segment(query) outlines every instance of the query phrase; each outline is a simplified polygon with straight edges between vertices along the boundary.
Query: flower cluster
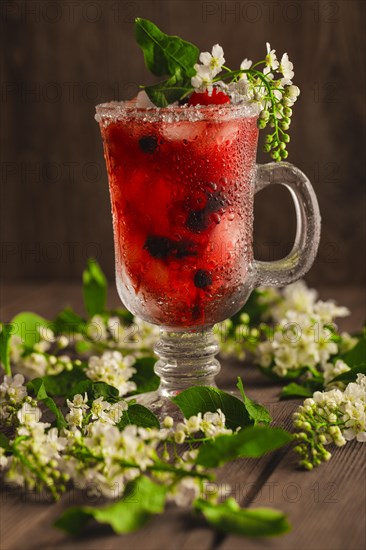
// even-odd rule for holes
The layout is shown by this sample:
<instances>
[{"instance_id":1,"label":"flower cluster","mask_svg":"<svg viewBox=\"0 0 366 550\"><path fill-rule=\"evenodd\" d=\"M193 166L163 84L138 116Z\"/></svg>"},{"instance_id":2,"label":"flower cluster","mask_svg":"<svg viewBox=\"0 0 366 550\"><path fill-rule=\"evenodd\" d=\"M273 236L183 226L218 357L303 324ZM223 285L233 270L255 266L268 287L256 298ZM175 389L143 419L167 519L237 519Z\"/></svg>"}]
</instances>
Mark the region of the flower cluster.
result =
<instances>
[{"instance_id":1,"label":"flower cluster","mask_svg":"<svg viewBox=\"0 0 366 550\"><path fill-rule=\"evenodd\" d=\"M95 315L87 322L85 330L81 332L73 330L73 334L56 334L48 327L38 327L39 337L32 347L26 345L19 335L11 335L9 347L11 363L15 371L31 379L48 375L54 375L66 370L72 370L74 366L82 364L79 359L74 360L70 358L77 353L79 357L93 358L89 365L88 374L91 379L104 381L121 389L121 395L134 390L132 382L126 383L135 371L131 368L137 358L152 354L152 349L158 337L159 328L134 317L130 323L123 323L120 318L112 314L104 316ZM92 354L100 354L99 360ZM64 352L68 347L68 353Z\"/></svg>"},{"instance_id":2,"label":"flower cluster","mask_svg":"<svg viewBox=\"0 0 366 550\"><path fill-rule=\"evenodd\" d=\"M168 416L164 419L163 424L165 428L170 429L168 436L174 439L175 442L181 444L187 439L191 439L193 434L201 431L205 438L210 438L225 434L231 434L233 433L231 429L226 428L225 423L226 419L222 411L219 409L215 412L206 412L202 417L202 413L192 416L188 419L184 419L184 421L179 423L175 426L172 418Z\"/></svg>"},{"instance_id":3,"label":"flower cluster","mask_svg":"<svg viewBox=\"0 0 366 550\"><path fill-rule=\"evenodd\" d=\"M24 378L21 374L17 374L13 377L4 375L4 379L0 387L0 421L10 425L18 423L19 417L21 418L24 413L25 407L31 410L36 406L36 402L28 395L26 387L24 385Z\"/></svg>"},{"instance_id":4,"label":"flower cluster","mask_svg":"<svg viewBox=\"0 0 366 550\"><path fill-rule=\"evenodd\" d=\"M211 52L202 52L199 57L200 63L195 64L194 68L196 73L191 79L191 83L194 88L200 91L206 90L212 94L213 86L217 86L229 96L232 103L238 103L244 101L249 101L257 104L260 111L258 126L262 129L269 125L274 131L267 135L264 150L270 153L273 159L277 161L287 158L288 154L286 150L287 144L290 140L287 131L290 127L292 112L291 108L296 101L301 90L291 82L294 76L293 65L286 52L278 61L275 50L267 43L267 52L265 59L254 64L249 59L244 59L240 66L240 70L232 71L224 65L225 61L223 49L219 44L214 45Z\"/></svg>"},{"instance_id":5,"label":"flower cluster","mask_svg":"<svg viewBox=\"0 0 366 550\"><path fill-rule=\"evenodd\" d=\"M329 383L332 378L345 371L348 367L339 363L335 366L330 360L338 354L353 347L357 341L345 333L341 335L337 334L334 322L335 318L347 316L349 312L347 308L338 306L330 301L325 302L317 299L317 292L308 288L302 280L285 288L266 310L266 315L274 321L273 325L262 325L262 332L266 335L266 339L258 344L256 350L256 361L262 368L271 368L278 376L283 377L297 373L304 368L312 372L324 374L325 383Z\"/></svg>"},{"instance_id":6,"label":"flower cluster","mask_svg":"<svg viewBox=\"0 0 366 550\"><path fill-rule=\"evenodd\" d=\"M360 442L366 442L366 375L358 374L356 382L349 383L343 392L337 388L322 392L315 392L312 398L307 398L294 415L294 426L301 431L296 436L298 443L294 450L302 456L301 464L308 469L330 459L331 455L324 447L331 443L342 447L348 441L355 439Z\"/></svg>"},{"instance_id":7,"label":"flower cluster","mask_svg":"<svg viewBox=\"0 0 366 550\"><path fill-rule=\"evenodd\" d=\"M225 416L221 410L196 415L177 423L169 416L164 419L162 428L144 428L133 425L120 425L128 408L127 402L123 400L111 404L102 397L90 401L87 393L75 395L72 400L67 400L68 412L65 417L68 426L60 430L42 421L42 411L37 402L28 398L23 376L17 374L14 378L7 376L0 387L1 397L1 410L11 418L15 427L14 437L8 442L12 453L0 448L0 468L4 470L6 481L16 485L50 490L56 499L65 489L66 483L70 482L80 489L110 498L116 498L122 494L127 483L147 472L157 481L169 486L168 499L183 507L190 504L203 492L203 485L210 477L195 462L198 451L191 446L195 443L209 440L219 435L233 433L225 425ZM176 448L184 443L189 443L190 449L179 456Z\"/></svg>"},{"instance_id":8,"label":"flower cluster","mask_svg":"<svg viewBox=\"0 0 366 550\"><path fill-rule=\"evenodd\" d=\"M75 431L79 428L81 428L90 420L100 420L101 422L113 425L117 424L121 419L124 411L128 410L128 406L126 402L122 400L116 403L111 404L100 397L94 400L90 408L88 404L88 396L86 392L83 397L80 393L75 395L72 401L67 400L67 404L69 408L69 413L65 416L71 431Z\"/></svg>"},{"instance_id":9,"label":"flower cluster","mask_svg":"<svg viewBox=\"0 0 366 550\"><path fill-rule=\"evenodd\" d=\"M12 335L10 341L10 360L18 372L29 378L32 378L56 374L64 370L72 370L72 361L69 355L60 352L69 346L69 338L65 335L56 336L52 330L48 327L37 327L39 335L38 341L33 346L31 350L26 347L20 336L16 335Z\"/></svg>"},{"instance_id":10,"label":"flower cluster","mask_svg":"<svg viewBox=\"0 0 366 550\"><path fill-rule=\"evenodd\" d=\"M136 360L134 356L130 355L124 356L118 351L106 351L100 356L91 356L88 361L88 366L85 373L88 378L95 382L104 382L118 389L120 397L137 389L136 388L136 384L132 381L130 379L136 371L132 366Z\"/></svg>"}]
</instances>

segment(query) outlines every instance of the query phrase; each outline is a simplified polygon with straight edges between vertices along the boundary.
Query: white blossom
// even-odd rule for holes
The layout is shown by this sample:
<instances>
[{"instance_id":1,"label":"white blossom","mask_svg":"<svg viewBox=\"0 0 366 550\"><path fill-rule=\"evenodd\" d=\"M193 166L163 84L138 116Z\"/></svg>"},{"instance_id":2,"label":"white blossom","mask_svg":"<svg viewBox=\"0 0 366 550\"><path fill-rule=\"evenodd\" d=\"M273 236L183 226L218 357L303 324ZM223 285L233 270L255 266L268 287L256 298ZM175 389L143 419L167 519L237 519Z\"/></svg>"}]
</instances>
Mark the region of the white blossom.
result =
<instances>
[{"instance_id":1,"label":"white blossom","mask_svg":"<svg viewBox=\"0 0 366 550\"><path fill-rule=\"evenodd\" d=\"M73 428L81 427L83 422L84 417L84 413L82 408L70 406L69 412L66 416L65 418L71 430L75 429Z\"/></svg>"},{"instance_id":2,"label":"white blossom","mask_svg":"<svg viewBox=\"0 0 366 550\"><path fill-rule=\"evenodd\" d=\"M39 423L40 419L42 415L42 411L37 407L25 402L22 406L17 413L18 421L19 419L20 424L27 426L32 426Z\"/></svg>"},{"instance_id":3,"label":"white blossom","mask_svg":"<svg viewBox=\"0 0 366 550\"><path fill-rule=\"evenodd\" d=\"M281 80L281 85L284 86L291 85L292 83L292 78L294 77L293 64L289 59L288 54L284 53L281 59L278 70L281 74L282 72L283 77Z\"/></svg>"},{"instance_id":4,"label":"white blossom","mask_svg":"<svg viewBox=\"0 0 366 550\"><path fill-rule=\"evenodd\" d=\"M195 64L194 69L195 67L196 73L191 79L191 84L194 88L202 91L206 89L211 93L212 91L212 74L209 68L203 65Z\"/></svg>"},{"instance_id":5,"label":"white blossom","mask_svg":"<svg viewBox=\"0 0 366 550\"><path fill-rule=\"evenodd\" d=\"M350 368L343 360L339 359L332 363L325 363L323 367L324 379L324 386L328 386L335 377L341 374L350 370Z\"/></svg>"},{"instance_id":6,"label":"white blossom","mask_svg":"<svg viewBox=\"0 0 366 550\"><path fill-rule=\"evenodd\" d=\"M226 421L224 413L219 408L216 412L208 412L204 413L200 428L202 430L206 437L214 437L218 435L225 434L231 434L232 430L226 428L225 423Z\"/></svg>"},{"instance_id":7,"label":"white blossom","mask_svg":"<svg viewBox=\"0 0 366 550\"><path fill-rule=\"evenodd\" d=\"M89 407L87 403L88 401L88 396L86 392L85 391L84 396L80 394L76 394L71 402L68 398L67 400L67 404L69 408L79 408L83 410L87 410Z\"/></svg>"},{"instance_id":8,"label":"white blossom","mask_svg":"<svg viewBox=\"0 0 366 550\"><path fill-rule=\"evenodd\" d=\"M107 332L107 328L103 318L99 315L94 315L90 320L87 326L86 333L89 338L96 342L105 340L108 336Z\"/></svg>"},{"instance_id":9,"label":"white blossom","mask_svg":"<svg viewBox=\"0 0 366 550\"><path fill-rule=\"evenodd\" d=\"M266 66L263 71L264 74L267 75L269 74L271 70L275 70L279 67L279 63L274 49L271 49L270 43L267 42L266 45L267 50L267 54L265 60Z\"/></svg>"},{"instance_id":10,"label":"white blossom","mask_svg":"<svg viewBox=\"0 0 366 550\"><path fill-rule=\"evenodd\" d=\"M241 62L240 67L241 70L245 70L249 69L252 65L252 61L246 58ZM245 77L247 75L241 75Z\"/></svg>"},{"instance_id":11,"label":"white blossom","mask_svg":"<svg viewBox=\"0 0 366 550\"><path fill-rule=\"evenodd\" d=\"M325 323L332 323L333 319L339 317L347 317L350 313L349 309L343 306L337 306L333 301L329 301L325 302L325 301L318 300L314 305L314 311L321 319Z\"/></svg>"},{"instance_id":12,"label":"white blossom","mask_svg":"<svg viewBox=\"0 0 366 550\"><path fill-rule=\"evenodd\" d=\"M199 480L197 478L189 477L185 477L178 482L175 486L173 491L169 493L168 499L174 502L177 506L184 507L190 506L199 496L201 491Z\"/></svg>"},{"instance_id":13,"label":"white blossom","mask_svg":"<svg viewBox=\"0 0 366 550\"><path fill-rule=\"evenodd\" d=\"M213 79L218 73L220 73L225 62L224 53L222 48L218 43L212 47L211 55L209 52L202 52L199 57L199 59L205 68L206 66L210 73Z\"/></svg>"},{"instance_id":14,"label":"white blossom","mask_svg":"<svg viewBox=\"0 0 366 550\"><path fill-rule=\"evenodd\" d=\"M297 99L300 94L300 90L298 87L294 85L290 85L285 88L285 92L284 103L285 106L290 106L290 107L295 103Z\"/></svg>"},{"instance_id":15,"label":"white blossom","mask_svg":"<svg viewBox=\"0 0 366 550\"><path fill-rule=\"evenodd\" d=\"M9 347L9 351L10 359L11 363L15 364L19 362L21 359L22 355L24 351L24 345L22 340L20 336L16 335L12 335L10 338Z\"/></svg>"},{"instance_id":16,"label":"white blossom","mask_svg":"<svg viewBox=\"0 0 366 550\"><path fill-rule=\"evenodd\" d=\"M5 374L4 379L0 387L0 403L7 399L9 399L12 404L16 404L21 402L27 395L27 390L24 384L24 376L16 373L14 377L6 375Z\"/></svg>"},{"instance_id":17,"label":"white blossom","mask_svg":"<svg viewBox=\"0 0 366 550\"><path fill-rule=\"evenodd\" d=\"M19 371L20 371L30 378L41 377L46 375L49 362L47 358L44 354L32 352L28 355L22 358L21 362L17 367Z\"/></svg>"}]
</instances>

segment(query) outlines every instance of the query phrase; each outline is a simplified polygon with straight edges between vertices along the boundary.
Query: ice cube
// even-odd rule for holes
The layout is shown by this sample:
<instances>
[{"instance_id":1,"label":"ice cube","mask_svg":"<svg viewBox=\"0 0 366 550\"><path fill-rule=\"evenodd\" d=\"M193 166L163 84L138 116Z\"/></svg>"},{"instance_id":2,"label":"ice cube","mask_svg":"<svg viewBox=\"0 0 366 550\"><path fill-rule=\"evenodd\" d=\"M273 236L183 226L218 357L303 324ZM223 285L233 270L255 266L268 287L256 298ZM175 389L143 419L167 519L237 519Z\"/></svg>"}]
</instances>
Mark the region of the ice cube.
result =
<instances>
[{"instance_id":1,"label":"ice cube","mask_svg":"<svg viewBox=\"0 0 366 550\"><path fill-rule=\"evenodd\" d=\"M202 138L206 128L206 124L202 122L183 121L183 122L170 123L165 125L163 129L163 134L164 138L170 141L183 141L192 142L198 140Z\"/></svg>"},{"instance_id":2,"label":"ice cube","mask_svg":"<svg viewBox=\"0 0 366 550\"><path fill-rule=\"evenodd\" d=\"M137 94L136 101L136 107L139 108L151 108L155 107L144 90L142 90Z\"/></svg>"},{"instance_id":3,"label":"ice cube","mask_svg":"<svg viewBox=\"0 0 366 550\"><path fill-rule=\"evenodd\" d=\"M226 143L230 143L236 139L238 133L239 127L237 121L232 121L230 122L226 121L222 123L216 125L216 140L219 145Z\"/></svg>"}]
</instances>

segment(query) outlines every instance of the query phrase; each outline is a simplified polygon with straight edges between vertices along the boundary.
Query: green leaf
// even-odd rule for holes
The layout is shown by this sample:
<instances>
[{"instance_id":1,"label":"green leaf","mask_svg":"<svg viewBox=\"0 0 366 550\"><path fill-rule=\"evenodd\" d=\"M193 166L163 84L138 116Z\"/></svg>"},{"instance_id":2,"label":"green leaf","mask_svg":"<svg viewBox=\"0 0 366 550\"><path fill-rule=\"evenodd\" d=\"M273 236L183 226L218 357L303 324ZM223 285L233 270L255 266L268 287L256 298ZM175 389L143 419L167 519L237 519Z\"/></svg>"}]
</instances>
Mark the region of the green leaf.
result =
<instances>
[{"instance_id":1,"label":"green leaf","mask_svg":"<svg viewBox=\"0 0 366 550\"><path fill-rule=\"evenodd\" d=\"M180 75L180 77L186 76L190 77L195 75L194 65L197 61L199 52L198 48L192 44L176 36L170 36L164 33L153 23L147 19L135 18L135 36L138 44L143 51L146 66L154 74L158 76L165 76Z\"/></svg>"},{"instance_id":2,"label":"green leaf","mask_svg":"<svg viewBox=\"0 0 366 550\"><path fill-rule=\"evenodd\" d=\"M94 343L86 340L76 340L75 343L75 350L78 355L83 355L89 353L94 347Z\"/></svg>"},{"instance_id":3,"label":"green leaf","mask_svg":"<svg viewBox=\"0 0 366 550\"><path fill-rule=\"evenodd\" d=\"M13 333L13 329L12 325L2 324L0 327L1 332L0 333L0 363L3 367L6 375L11 376L10 355L10 338Z\"/></svg>"},{"instance_id":4,"label":"green leaf","mask_svg":"<svg viewBox=\"0 0 366 550\"><path fill-rule=\"evenodd\" d=\"M237 387L239 390L243 400L246 409L251 419L253 420L254 424L262 423L264 424L268 424L273 420L268 410L263 406L253 401L246 396L244 389L243 383L240 377L238 377Z\"/></svg>"},{"instance_id":5,"label":"green leaf","mask_svg":"<svg viewBox=\"0 0 366 550\"><path fill-rule=\"evenodd\" d=\"M165 107L173 103L182 99L193 90L189 80L178 79L174 76L166 80L155 85L147 86L144 89L150 99L156 106Z\"/></svg>"},{"instance_id":6,"label":"green leaf","mask_svg":"<svg viewBox=\"0 0 366 550\"><path fill-rule=\"evenodd\" d=\"M366 361L355 366L350 370L343 373L332 379L332 383L335 382L341 381L347 384L356 381L358 373L359 374L365 374L366 376Z\"/></svg>"},{"instance_id":7,"label":"green leaf","mask_svg":"<svg viewBox=\"0 0 366 550\"><path fill-rule=\"evenodd\" d=\"M156 362L156 357L144 357L136 360L133 366L136 370L136 373L132 376L131 381L135 382L137 390L132 393L135 394L144 393L157 390L159 386L160 382L159 377L155 374L154 370L154 366Z\"/></svg>"},{"instance_id":8,"label":"green leaf","mask_svg":"<svg viewBox=\"0 0 366 550\"><path fill-rule=\"evenodd\" d=\"M277 510L269 508L245 509L240 508L233 498L230 498L221 504L213 504L201 499L195 502L195 508L203 513L206 520L220 532L249 536L270 536L282 534L290 530L290 525L285 515L281 512Z\"/></svg>"},{"instance_id":9,"label":"green leaf","mask_svg":"<svg viewBox=\"0 0 366 550\"><path fill-rule=\"evenodd\" d=\"M186 418L199 413L212 412L216 412L219 408L225 414L227 427L233 430L254 424L243 402L234 396L224 392L216 388L204 386L196 386L183 391L171 400L177 404Z\"/></svg>"},{"instance_id":10,"label":"green leaf","mask_svg":"<svg viewBox=\"0 0 366 550\"><path fill-rule=\"evenodd\" d=\"M58 334L62 334L73 335L77 333L83 333L86 328L86 321L80 316L72 309L72 308L68 307L59 313L54 321L54 331Z\"/></svg>"},{"instance_id":11,"label":"green leaf","mask_svg":"<svg viewBox=\"0 0 366 550\"><path fill-rule=\"evenodd\" d=\"M20 337L23 343L26 348L31 348L40 341L41 337L39 330L41 328L53 328L52 323L44 318L32 312L22 312L14 317L11 322L12 331L12 335L16 335Z\"/></svg>"},{"instance_id":12,"label":"green leaf","mask_svg":"<svg viewBox=\"0 0 366 550\"><path fill-rule=\"evenodd\" d=\"M74 365L73 369L69 371L67 370L55 375L47 375L41 378L43 382L46 391L48 395L53 396L64 397L69 396L72 391L73 387L79 382L83 380L88 380L85 375L85 371L82 365Z\"/></svg>"},{"instance_id":13,"label":"green leaf","mask_svg":"<svg viewBox=\"0 0 366 550\"><path fill-rule=\"evenodd\" d=\"M121 420L118 424L118 427L121 431L128 425L134 424L140 427L149 428L155 428L159 429L160 425L159 421L155 414L147 408L139 404L132 404L128 406L128 410L124 412Z\"/></svg>"},{"instance_id":14,"label":"green leaf","mask_svg":"<svg viewBox=\"0 0 366 550\"><path fill-rule=\"evenodd\" d=\"M291 383L283 387L280 395L280 399L285 399L297 397L306 397L304 398L310 397L313 395L313 391L308 387L295 383Z\"/></svg>"},{"instance_id":15,"label":"green leaf","mask_svg":"<svg viewBox=\"0 0 366 550\"><path fill-rule=\"evenodd\" d=\"M42 378L36 378L27 383L27 390L34 393L35 397L38 401L42 401L49 410L54 414L56 420L56 424L59 429L67 427L67 423L61 411L52 398L48 396L44 383Z\"/></svg>"},{"instance_id":16,"label":"green leaf","mask_svg":"<svg viewBox=\"0 0 366 550\"><path fill-rule=\"evenodd\" d=\"M153 514L159 514L164 511L167 488L152 481L145 476L141 476L128 484L122 499L112 504L102 507L95 508L91 507L74 507L65 511L54 525L72 535L78 534L93 517L97 522L110 525L117 534L132 532L142 527Z\"/></svg>"},{"instance_id":17,"label":"green leaf","mask_svg":"<svg viewBox=\"0 0 366 550\"><path fill-rule=\"evenodd\" d=\"M4 450L8 452L12 452L13 451L12 447L9 442L9 438L5 435L6 434L0 433L0 447L4 449Z\"/></svg>"},{"instance_id":18,"label":"green leaf","mask_svg":"<svg viewBox=\"0 0 366 550\"><path fill-rule=\"evenodd\" d=\"M292 435L280 428L272 428L265 426L251 426L231 435L227 435L217 436L214 440L203 443L200 448L197 458L197 464L210 468L214 468L237 458L256 458L275 450L289 443L292 439Z\"/></svg>"},{"instance_id":19,"label":"green leaf","mask_svg":"<svg viewBox=\"0 0 366 550\"><path fill-rule=\"evenodd\" d=\"M71 401L75 395L78 394L84 395L86 391L88 395L88 402L90 405L92 401L101 397L106 401L113 403L120 401L123 398L120 398L118 390L114 387L104 382L94 382L90 379L86 379L78 382L73 386L68 396Z\"/></svg>"},{"instance_id":20,"label":"green leaf","mask_svg":"<svg viewBox=\"0 0 366 550\"><path fill-rule=\"evenodd\" d=\"M341 359L351 368L355 367L360 364L364 364L366 357L366 338L362 338L352 349L340 356L340 360Z\"/></svg>"},{"instance_id":21,"label":"green leaf","mask_svg":"<svg viewBox=\"0 0 366 550\"><path fill-rule=\"evenodd\" d=\"M96 314L101 313L105 310L107 291L107 281L98 263L93 259L89 259L88 262L87 268L83 273L83 294L85 308L90 318Z\"/></svg>"}]
</instances>

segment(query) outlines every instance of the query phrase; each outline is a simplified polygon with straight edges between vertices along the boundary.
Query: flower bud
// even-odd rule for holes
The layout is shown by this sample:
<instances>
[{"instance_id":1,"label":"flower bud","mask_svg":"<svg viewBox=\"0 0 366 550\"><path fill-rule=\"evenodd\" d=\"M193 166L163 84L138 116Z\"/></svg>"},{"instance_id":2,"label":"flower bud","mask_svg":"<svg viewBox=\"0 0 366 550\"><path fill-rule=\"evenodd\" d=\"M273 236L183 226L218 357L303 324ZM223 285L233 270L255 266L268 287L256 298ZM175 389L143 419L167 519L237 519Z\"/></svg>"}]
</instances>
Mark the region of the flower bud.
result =
<instances>
[{"instance_id":1,"label":"flower bud","mask_svg":"<svg viewBox=\"0 0 366 550\"><path fill-rule=\"evenodd\" d=\"M265 139L265 143L268 144L272 143L273 139L273 135L269 134L270 135L267 135Z\"/></svg>"},{"instance_id":2,"label":"flower bud","mask_svg":"<svg viewBox=\"0 0 366 550\"><path fill-rule=\"evenodd\" d=\"M265 110L263 110L260 114L260 118L266 122L269 120L269 115L270 117L269 111Z\"/></svg>"},{"instance_id":3,"label":"flower bud","mask_svg":"<svg viewBox=\"0 0 366 550\"><path fill-rule=\"evenodd\" d=\"M290 141L290 136L288 134L284 134L282 138L285 143L291 142Z\"/></svg>"},{"instance_id":4,"label":"flower bud","mask_svg":"<svg viewBox=\"0 0 366 550\"><path fill-rule=\"evenodd\" d=\"M174 421L172 417L170 416L166 416L163 421L163 426L166 428L172 428L174 424Z\"/></svg>"},{"instance_id":5,"label":"flower bud","mask_svg":"<svg viewBox=\"0 0 366 550\"><path fill-rule=\"evenodd\" d=\"M287 117L291 117L292 113L292 109L291 108L286 106L287 107L284 107L283 111L285 116Z\"/></svg>"},{"instance_id":6,"label":"flower bud","mask_svg":"<svg viewBox=\"0 0 366 550\"><path fill-rule=\"evenodd\" d=\"M186 436L185 432L181 431L177 431L174 436L174 439L176 443L181 444L184 442Z\"/></svg>"},{"instance_id":7,"label":"flower bud","mask_svg":"<svg viewBox=\"0 0 366 550\"><path fill-rule=\"evenodd\" d=\"M282 150L281 149L280 154L283 159L286 159L288 156L288 152L286 150Z\"/></svg>"},{"instance_id":8,"label":"flower bud","mask_svg":"<svg viewBox=\"0 0 366 550\"><path fill-rule=\"evenodd\" d=\"M313 469L313 465L308 461L306 460L302 460L300 464L306 469L308 470L312 470Z\"/></svg>"},{"instance_id":9,"label":"flower bud","mask_svg":"<svg viewBox=\"0 0 366 550\"><path fill-rule=\"evenodd\" d=\"M257 125L259 129L263 129L265 128L267 124L265 120L261 119L259 119L258 118Z\"/></svg>"}]
</instances>

